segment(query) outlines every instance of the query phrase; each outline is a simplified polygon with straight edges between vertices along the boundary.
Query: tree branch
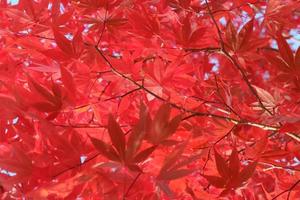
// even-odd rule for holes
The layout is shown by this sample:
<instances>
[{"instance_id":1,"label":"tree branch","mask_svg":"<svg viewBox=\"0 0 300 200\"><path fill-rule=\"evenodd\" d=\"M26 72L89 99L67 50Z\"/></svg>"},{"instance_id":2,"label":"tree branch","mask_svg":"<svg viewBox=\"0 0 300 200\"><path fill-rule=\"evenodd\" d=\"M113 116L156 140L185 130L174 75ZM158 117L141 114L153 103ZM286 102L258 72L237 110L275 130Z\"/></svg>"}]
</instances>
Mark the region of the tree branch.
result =
<instances>
[{"instance_id":1,"label":"tree branch","mask_svg":"<svg viewBox=\"0 0 300 200\"><path fill-rule=\"evenodd\" d=\"M273 115L273 113L267 109L264 105L257 92L250 82L244 70L234 58L229 54L225 48L225 44L223 39L222 37L222 33L216 21L210 8L207 0L205 0L210 17L212 20L217 30L218 35L220 44L221 46L221 50L223 53L232 63L240 73L241 74L244 81L247 85L252 94L253 94L259 103L262 109L264 110L271 115Z\"/></svg>"},{"instance_id":2,"label":"tree branch","mask_svg":"<svg viewBox=\"0 0 300 200\"><path fill-rule=\"evenodd\" d=\"M141 175L143 173L141 172L139 173L138 174L134 179L132 182L123 196L123 200L125 200L128 195L130 191L133 187L136 182Z\"/></svg>"},{"instance_id":3,"label":"tree branch","mask_svg":"<svg viewBox=\"0 0 300 200\"><path fill-rule=\"evenodd\" d=\"M273 196L272 200L275 200L280 196L288 192L288 195L287 200L289 200L290 194L293 189L300 183L300 179L298 180L291 186L287 189L278 194L274 197Z\"/></svg>"},{"instance_id":4,"label":"tree branch","mask_svg":"<svg viewBox=\"0 0 300 200\"><path fill-rule=\"evenodd\" d=\"M245 124L263 129L263 130L278 131L280 128L280 126L275 126L267 125L259 123L247 121L243 121L229 117L221 115L197 111L188 109L171 102L168 101L145 87L144 86L144 85L137 82L131 78L125 75L116 69L98 47L99 46L95 46L95 49L104 60L110 68L111 68L112 72L130 82L146 92L146 93L150 94L159 100L170 104L172 107L187 113L188 113L192 114L188 116L182 119L182 120L186 120L193 117L198 116L203 116L212 118L216 118L224 120L229 121L235 124ZM293 133L286 133L286 134L299 142L300 142L300 137L297 135Z\"/></svg>"}]
</instances>

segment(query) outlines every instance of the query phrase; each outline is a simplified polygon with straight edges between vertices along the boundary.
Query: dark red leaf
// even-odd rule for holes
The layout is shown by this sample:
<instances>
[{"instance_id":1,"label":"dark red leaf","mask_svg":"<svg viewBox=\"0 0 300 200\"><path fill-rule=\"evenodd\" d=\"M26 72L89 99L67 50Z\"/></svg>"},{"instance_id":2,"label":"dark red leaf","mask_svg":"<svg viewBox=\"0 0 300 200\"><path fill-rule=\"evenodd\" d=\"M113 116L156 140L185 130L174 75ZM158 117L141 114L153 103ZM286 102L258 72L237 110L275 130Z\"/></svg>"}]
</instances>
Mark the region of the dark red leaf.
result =
<instances>
[{"instance_id":1,"label":"dark red leaf","mask_svg":"<svg viewBox=\"0 0 300 200\"><path fill-rule=\"evenodd\" d=\"M203 175L204 179L205 177L209 183L218 188L223 188L225 187L226 179L220 177L214 176Z\"/></svg>"},{"instance_id":2,"label":"dark red leaf","mask_svg":"<svg viewBox=\"0 0 300 200\"><path fill-rule=\"evenodd\" d=\"M237 150L234 148L232 151L231 156L229 158L229 167L228 165L230 172L230 176L233 177L237 176L239 173L240 167L240 163Z\"/></svg>"},{"instance_id":3,"label":"dark red leaf","mask_svg":"<svg viewBox=\"0 0 300 200\"><path fill-rule=\"evenodd\" d=\"M121 128L117 122L115 120L112 115L109 115L108 126L108 132L110 136L111 140L111 141L113 145L117 150L122 159L124 159L125 153L125 136Z\"/></svg>"},{"instance_id":4,"label":"dark red leaf","mask_svg":"<svg viewBox=\"0 0 300 200\"><path fill-rule=\"evenodd\" d=\"M147 159L152 153L156 148L158 146L154 146L150 147L140 152L134 157L133 161L134 163L138 163L143 161Z\"/></svg>"},{"instance_id":5,"label":"dark red leaf","mask_svg":"<svg viewBox=\"0 0 300 200\"><path fill-rule=\"evenodd\" d=\"M56 102L56 98L44 87L38 83L32 78L28 75L28 82L30 87L33 92L37 92L40 96L44 98L48 101L54 103Z\"/></svg>"},{"instance_id":6,"label":"dark red leaf","mask_svg":"<svg viewBox=\"0 0 300 200\"><path fill-rule=\"evenodd\" d=\"M179 169L177 170L165 172L159 175L158 179L167 180L173 180L184 177L185 176L186 176L194 171L195 170L189 169Z\"/></svg>"},{"instance_id":7,"label":"dark red leaf","mask_svg":"<svg viewBox=\"0 0 300 200\"><path fill-rule=\"evenodd\" d=\"M224 158L214 149L215 157L216 166L219 173L224 179L228 178L230 175L230 171L228 167Z\"/></svg>"},{"instance_id":8,"label":"dark red leaf","mask_svg":"<svg viewBox=\"0 0 300 200\"><path fill-rule=\"evenodd\" d=\"M239 180L240 184L241 184L246 181L251 177L252 177L252 176L255 171L257 164L256 160L255 162L250 163L248 166L244 167L242 171L240 172L239 176Z\"/></svg>"},{"instance_id":9,"label":"dark red leaf","mask_svg":"<svg viewBox=\"0 0 300 200\"><path fill-rule=\"evenodd\" d=\"M73 56L74 52L73 51L73 47L71 41L70 41L62 34L61 33L57 28L53 28L53 31L54 37L58 47L65 53L70 56Z\"/></svg>"},{"instance_id":10,"label":"dark red leaf","mask_svg":"<svg viewBox=\"0 0 300 200\"><path fill-rule=\"evenodd\" d=\"M252 35L253 29L253 27L254 19L252 19L244 25L242 29L239 33L238 36L238 40L237 49L241 50L242 49L247 45L247 42L248 44Z\"/></svg>"},{"instance_id":11,"label":"dark red leaf","mask_svg":"<svg viewBox=\"0 0 300 200\"><path fill-rule=\"evenodd\" d=\"M90 139L95 148L105 157L110 160L117 161L119 161L119 157L117 153L111 146L107 144L102 141L92 137L90 137Z\"/></svg>"},{"instance_id":12,"label":"dark red leaf","mask_svg":"<svg viewBox=\"0 0 300 200\"><path fill-rule=\"evenodd\" d=\"M290 67L294 67L294 58L293 53L290 47L286 41L281 34L280 32L278 35L277 33L277 42L280 54L283 59Z\"/></svg>"},{"instance_id":13,"label":"dark red leaf","mask_svg":"<svg viewBox=\"0 0 300 200\"><path fill-rule=\"evenodd\" d=\"M76 94L75 86L73 78L71 74L65 67L61 66L61 78L64 85L71 94L75 96Z\"/></svg>"}]
</instances>

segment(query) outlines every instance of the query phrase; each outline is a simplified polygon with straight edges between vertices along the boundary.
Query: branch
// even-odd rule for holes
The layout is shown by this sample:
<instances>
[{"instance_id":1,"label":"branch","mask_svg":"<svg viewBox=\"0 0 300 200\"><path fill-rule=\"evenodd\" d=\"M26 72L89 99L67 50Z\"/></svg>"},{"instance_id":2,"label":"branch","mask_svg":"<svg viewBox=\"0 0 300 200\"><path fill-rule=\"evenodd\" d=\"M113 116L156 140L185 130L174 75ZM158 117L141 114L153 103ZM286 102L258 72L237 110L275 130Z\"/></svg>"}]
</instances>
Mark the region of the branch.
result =
<instances>
[{"instance_id":1,"label":"branch","mask_svg":"<svg viewBox=\"0 0 300 200\"><path fill-rule=\"evenodd\" d=\"M300 183L300 179L296 181L292 186L278 194L274 197L271 199L274 200L278 198L278 197L288 192L287 200L289 200L290 194L293 189Z\"/></svg>"},{"instance_id":2,"label":"branch","mask_svg":"<svg viewBox=\"0 0 300 200\"><path fill-rule=\"evenodd\" d=\"M116 69L107 58L100 49L96 46L95 45L95 49L104 60L110 68L111 68L112 72L130 82L146 92L146 93L150 94L159 100L170 104L172 107L187 113L190 113L190 115L182 119L182 120L186 120L190 118L198 116L198 117L202 116L205 117L216 118L224 120L231 122L235 124L245 124L263 129L264 130L274 131L278 131L280 128L280 126L275 126L267 125L259 123L241 120L221 115L204 112L201 112L185 108L181 106L171 102L161 97L155 93L145 87L144 86L144 85L137 82L131 78L125 75L121 72ZM300 142L300 136L297 135L293 133L286 133L286 134L299 142Z\"/></svg>"},{"instance_id":3,"label":"branch","mask_svg":"<svg viewBox=\"0 0 300 200\"><path fill-rule=\"evenodd\" d=\"M101 33L97 43L97 47L99 45L102 39L103 35L106 25L107 21L108 7L108 0L106 3L105 14L104 18L103 27L101 31Z\"/></svg>"},{"instance_id":4,"label":"branch","mask_svg":"<svg viewBox=\"0 0 300 200\"><path fill-rule=\"evenodd\" d=\"M209 147L208 155L204 165L202 169L203 171L203 175L204 173L204 171L209 159L210 159L211 149L221 141L227 137L236 127L236 125L234 125L230 130L216 141L214 142L212 146Z\"/></svg>"},{"instance_id":5,"label":"branch","mask_svg":"<svg viewBox=\"0 0 300 200\"><path fill-rule=\"evenodd\" d=\"M268 169L264 169L267 171L269 169L277 169L288 170L298 172L300 172L300 169L288 166L283 166L277 165L273 163L261 162L258 163L265 165L270 166Z\"/></svg>"},{"instance_id":6,"label":"branch","mask_svg":"<svg viewBox=\"0 0 300 200\"><path fill-rule=\"evenodd\" d=\"M232 108L232 107L227 104L225 100L220 91L220 89L216 75L214 76L217 89L217 91L218 95L225 106L226 107L233 113L238 117L241 119L243 118Z\"/></svg>"},{"instance_id":7,"label":"branch","mask_svg":"<svg viewBox=\"0 0 300 200\"><path fill-rule=\"evenodd\" d=\"M204 48L184 48L185 51L194 52L217 52L221 50L221 48L219 47L208 47Z\"/></svg>"},{"instance_id":8,"label":"branch","mask_svg":"<svg viewBox=\"0 0 300 200\"><path fill-rule=\"evenodd\" d=\"M273 115L273 113L267 109L264 105L257 92L250 82L244 70L234 58L229 54L225 48L225 44L223 39L222 37L222 33L215 19L207 1L208 0L205 0L209 14L217 30L218 36L220 41L221 49L221 50L226 57L228 58L241 74L244 81L247 85L252 94L253 94L259 103L262 109L264 110L271 115Z\"/></svg>"},{"instance_id":9,"label":"branch","mask_svg":"<svg viewBox=\"0 0 300 200\"><path fill-rule=\"evenodd\" d=\"M127 197L129 193L132 188L140 176L141 176L142 172L140 172L134 179L128 188L126 192L123 196L123 200L127 199L126 198L126 195Z\"/></svg>"},{"instance_id":10,"label":"branch","mask_svg":"<svg viewBox=\"0 0 300 200\"><path fill-rule=\"evenodd\" d=\"M136 88L125 93L121 95L116 96L103 100L105 101L114 100L112 99L122 98L137 91L141 89L139 86L138 88Z\"/></svg>"},{"instance_id":11,"label":"branch","mask_svg":"<svg viewBox=\"0 0 300 200\"><path fill-rule=\"evenodd\" d=\"M65 127L78 128L106 128L106 126L100 125L94 124L96 125L88 124L73 124L75 125L71 124L58 124L52 123L53 126L61 127Z\"/></svg>"},{"instance_id":12,"label":"branch","mask_svg":"<svg viewBox=\"0 0 300 200\"><path fill-rule=\"evenodd\" d=\"M98 153L93 156L87 159L82 163L80 163L78 164L65 169L65 170L62 171L58 173L53 176L52 175L52 179L56 178L61 175L64 174L64 173L76 168L81 166L84 165L90 161L94 159L100 155L102 154Z\"/></svg>"}]
</instances>

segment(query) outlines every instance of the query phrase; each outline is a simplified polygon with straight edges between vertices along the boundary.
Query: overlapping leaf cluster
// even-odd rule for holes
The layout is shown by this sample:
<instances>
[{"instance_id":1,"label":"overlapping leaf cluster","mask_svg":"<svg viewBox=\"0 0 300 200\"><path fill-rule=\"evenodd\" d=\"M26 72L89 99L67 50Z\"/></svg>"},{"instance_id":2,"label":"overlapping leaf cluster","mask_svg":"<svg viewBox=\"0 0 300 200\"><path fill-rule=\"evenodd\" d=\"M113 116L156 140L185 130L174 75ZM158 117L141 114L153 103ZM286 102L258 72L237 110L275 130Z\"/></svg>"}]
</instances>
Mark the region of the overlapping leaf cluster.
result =
<instances>
[{"instance_id":1,"label":"overlapping leaf cluster","mask_svg":"<svg viewBox=\"0 0 300 200\"><path fill-rule=\"evenodd\" d=\"M0 0L0 191L2 199L143 199L147 200L158 199L299 199L300 167L300 117L300 51L299 44L300 2L293 0L160 0Z\"/></svg>"}]
</instances>

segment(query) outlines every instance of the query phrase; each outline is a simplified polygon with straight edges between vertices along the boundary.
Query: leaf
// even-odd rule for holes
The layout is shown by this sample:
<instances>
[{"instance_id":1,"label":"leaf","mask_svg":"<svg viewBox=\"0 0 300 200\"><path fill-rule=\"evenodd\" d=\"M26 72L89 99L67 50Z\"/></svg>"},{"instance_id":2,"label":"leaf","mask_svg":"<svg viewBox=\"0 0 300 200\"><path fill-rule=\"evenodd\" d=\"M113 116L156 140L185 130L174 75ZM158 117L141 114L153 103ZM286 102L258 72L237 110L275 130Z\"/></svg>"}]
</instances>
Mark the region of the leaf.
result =
<instances>
[{"instance_id":1,"label":"leaf","mask_svg":"<svg viewBox=\"0 0 300 200\"><path fill-rule=\"evenodd\" d=\"M238 36L237 49L241 50L241 49L247 45L247 42L248 44L252 35L253 29L253 27L254 19L252 19L244 25L242 29L239 33Z\"/></svg>"},{"instance_id":2,"label":"leaf","mask_svg":"<svg viewBox=\"0 0 300 200\"><path fill-rule=\"evenodd\" d=\"M268 150L264 151L262 155L261 154L261 158L271 158L275 159L278 158L282 158L290 154L290 152L285 150L277 149L271 149L273 150Z\"/></svg>"},{"instance_id":3,"label":"leaf","mask_svg":"<svg viewBox=\"0 0 300 200\"><path fill-rule=\"evenodd\" d=\"M76 95L75 85L74 82L73 78L71 74L65 67L62 66L60 67L61 71L61 78L64 85L67 89L72 95Z\"/></svg>"},{"instance_id":4,"label":"leaf","mask_svg":"<svg viewBox=\"0 0 300 200\"><path fill-rule=\"evenodd\" d=\"M47 102L36 102L31 105L34 107L38 110L42 112L51 112L59 110L60 109L51 103Z\"/></svg>"},{"instance_id":5,"label":"leaf","mask_svg":"<svg viewBox=\"0 0 300 200\"><path fill-rule=\"evenodd\" d=\"M215 156L215 160L217 168L218 171L221 176L225 179L226 179L230 176L229 171L229 169L224 158L214 149Z\"/></svg>"},{"instance_id":6,"label":"leaf","mask_svg":"<svg viewBox=\"0 0 300 200\"><path fill-rule=\"evenodd\" d=\"M157 184L162 191L166 194L168 198L173 199L175 198L175 194L174 193L170 188L168 184L164 181L157 181ZM158 198L158 197L154 199L156 200L160 199Z\"/></svg>"},{"instance_id":7,"label":"leaf","mask_svg":"<svg viewBox=\"0 0 300 200\"><path fill-rule=\"evenodd\" d=\"M286 41L281 34L282 33L278 33L277 36L277 42L280 54L283 59L289 66L293 68L294 66L294 58L293 53L290 47Z\"/></svg>"},{"instance_id":8,"label":"leaf","mask_svg":"<svg viewBox=\"0 0 300 200\"><path fill-rule=\"evenodd\" d=\"M174 133L175 133L181 121L182 117L181 115L178 115L172 119L168 124L167 128L165 128L165 130L163 132L164 138L166 138L170 136Z\"/></svg>"},{"instance_id":9,"label":"leaf","mask_svg":"<svg viewBox=\"0 0 300 200\"><path fill-rule=\"evenodd\" d=\"M273 96L267 91L261 88L254 85L253 86L256 90L258 95L263 102L264 103L266 103L266 106L270 106L272 107L276 106L276 102Z\"/></svg>"},{"instance_id":10,"label":"leaf","mask_svg":"<svg viewBox=\"0 0 300 200\"><path fill-rule=\"evenodd\" d=\"M201 158L201 154L195 154L197 155L193 155L188 157L184 159L180 159L182 160L178 162L174 165L173 166L171 169L171 170L178 169L185 166L198 159L199 159L200 156Z\"/></svg>"},{"instance_id":11,"label":"leaf","mask_svg":"<svg viewBox=\"0 0 300 200\"><path fill-rule=\"evenodd\" d=\"M156 114L153 120L152 127L152 135L150 135L150 141L155 144L160 144L171 135L175 132L181 121L181 115L178 115L175 117L169 122L169 119L171 110L171 106L168 104L163 104L159 109Z\"/></svg>"},{"instance_id":12,"label":"leaf","mask_svg":"<svg viewBox=\"0 0 300 200\"><path fill-rule=\"evenodd\" d=\"M25 180L31 176L34 172L34 167L31 159L27 153L28 152L24 152L24 149L22 149L18 146L13 144L10 148L10 152L5 152L8 154L4 156L2 155L0 158L0 169L5 170L16 173L16 175L9 178L13 178L15 183L17 183ZM2 171L2 175L3 177L3 173Z\"/></svg>"},{"instance_id":13,"label":"leaf","mask_svg":"<svg viewBox=\"0 0 300 200\"><path fill-rule=\"evenodd\" d=\"M206 31L206 28L202 27L203 28L198 28L197 30L193 31L193 32L190 37L189 40L189 44L193 45L194 44L198 42L200 42L198 41L202 38Z\"/></svg>"},{"instance_id":14,"label":"leaf","mask_svg":"<svg viewBox=\"0 0 300 200\"><path fill-rule=\"evenodd\" d=\"M264 51L264 54L268 60L271 64L277 66L281 71L289 73L290 72L290 68L288 64L276 54L274 52Z\"/></svg>"},{"instance_id":15,"label":"leaf","mask_svg":"<svg viewBox=\"0 0 300 200\"><path fill-rule=\"evenodd\" d=\"M159 175L158 179L165 180L172 180L184 177L185 176L186 176L194 171L195 170L189 169L181 169L177 170L165 172L164 173Z\"/></svg>"},{"instance_id":16,"label":"leaf","mask_svg":"<svg viewBox=\"0 0 300 200\"><path fill-rule=\"evenodd\" d=\"M231 21L230 21L227 23L225 35L227 42L233 49L234 50L236 49L237 37L236 39L237 35L237 32Z\"/></svg>"},{"instance_id":17,"label":"leaf","mask_svg":"<svg viewBox=\"0 0 300 200\"><path fill-rule=\"evenodd\" d=\"M62 104L61 100L62 98L62 93L61 89L59 85L53 81L52 82L52 91L54 95L56 100L57 100L57 104L60 104L58 103Z\"/></svg>"},{"instance_id":18,"label":"leaf","mask_svg":"<svg viewBox=\"0 0 300 200\"><path fill-rule=\"evenodd\" d=\"M109 115L108 126L108 132L110 136L111 140L111 141L113 145L117 150L118 151L121 158L122 159L124 159L125 153L125 136L119 125L115 120L112 115Z\"/></svg>"},{"instance_id":19,"label":"leaf","mask_svg":"<svg viewBox=\"0 0 300 200\"><path fill-rule=\"evenodd\" d=\"M261 139L256 142L254 146L250 147L247 149L246 150L246 154L250 157L254 159L258 159L263 153L266 147L268 142L268 138L266 137L262 137Z\"/></svg>"},{"instance_id":20,"label":"leaf","mask_svg":"<svg viewBox=\"0 0 300 200\"><path fill-rule=\"evenodd\" d=\"M110 160L117 161L119 161L119 157L117 153L111 146L107 144L102 141L92 137L90 137L90 139L95 148L105 157Z\"/></svg>"},{"instance_id":21,"label":"leaf","mask_svg":"<svg viewBox=\"0 0 300 200\"><path fill-rule=\"evenodd\" d=\"M240 163L237 150L236 149L235 147L232 151L231 156L229 158L229 167L228 165L230 172L230 176L233 177L237 176L239 173L240 167Z\"/></svg>"},{"instance_id":22,"label":"leaf","mask_svg":"<svg viewBox=\"0 0 300 200\"><path fill-rule=\"evenodd\" d=\"M74 55L79 56L80 56L81 52L82 54L83 48L83 44L84 44L83 42L81 32L82 34L82 30L79 29L75 35L72 42L73 49Z\"/></svg>"},{"instance_id":23,"label":"leaf","mask_svg":"<svg viewBox=\"0 0 300 200\"><path fill-rule=\"evenodd\" d=\"M300 121L296 121L298 122L291 123L287 123L283 124L279 130L280 133L293 132L297 132L299 129L300 125Z\"/></svg>"},{"instance_id":24,"label":"leaf","mask_svg":"<svg viewBox=\"0 0 300 200\"><path fill-rule=\"evenodd\" d=\"M184 22L183 20L183 25L181 31L182 29L181 34L181 38L183 45L187 45L189 41L191 33L192 32L190 22L189 17L185 17Z\"/></svg>"},{"instance_id":25,"label":"leaf","mask_svg":"<svg viewBox=\"0 0 300 200\"><path fill-rule=\"evenodd\" d=\"M218 188L223 188L225 187L226 179L220 177L214 176L203 175L204 179L205 177L209 183Z\"/></svg>"},{"instance_id":26,"label":"leaf","mask_svg":"<svg viewBox=\"0 0 300 200\"><path fill-rule=\"evenodd\" d=\"M164 161L163 165L160 171L162 172L167 171L172 167L172 165L176 164L176 162L179 158L183 152L187 144L188 143L184 143L180 145L178 145L180 146L176 148L172 153L168 155Z\"/></svg>"},{"instance_id":27,"label":"leaf","mask_svg":"<svg viewBox=\"0 0 300 200\"><path fill-rule=\"evenodd\" d=\"M73 53L73 48L72 44L65 36L61 34L57 28L53 27L53 31L54 37L58 47L65 53L70 56L73 56L74 52Z\"/></svg>"},{"instance_id":28,"label":"leaf","mask_svg":"<svg viewBox=\"0 0 300 200\"><path fill-rule=\"evenodd\" d=\"M153 127L156 133L162 133L162 132L164 128L167 124L169 119L171 108L169 104L163 104L159 109L156 114L154 119L153 120Z\"/></svg>"},{"instance_id":29,"label":"leaf","mask_svg":"<svg viewBox=\"0 0 300 200\"><path fill-rule=\"evenodd\" d=\"M140 152L134 157L133 161L134 163L138 163L143 161L147 159L152 153L156 148L158 146L154 146L150 147Z\"/></svg>"},{"instance_id":30,"label":"leaf","mask_svg":"<svg viewBox=\"0 0 300 200\"><path fill-rule=\"evenodd\" d=\"M134 164L130 164L125 166L129 167L127 168L129 169L136 172L140 172L141 174L142 170L141 169L138 165Z\"/></svg>"},{"instance_id":31,"label":"leaf","mask_svg":"<svg viewBox=\"0 0 300 200\"><path fill-rule=\"evenodd\" d=\"M28 79L28 82L30 87L32 91L36 91L39 95L43 97L48 101L55 104L56 100L56 99L47 89L36 82L31 76L27 75Z\"/></svg>"},{"instance_id":32,"label":"leaf","mask_svg":"<svg viewBox=\"0 0 300 200\"><path fill-rule=\"evenodd\" d=\"M257 161L251 163L242 170L239 175L239 180L240 184L241 184L246 181L252 176L255 171L257 165Z\"/></svg>"},{"instance_id":33,"label":"leaf","mask_svg":"<svg viewBox=\"0 0 300 200\"><path fill-rule=\"evenodd\" d=\"M15 111L19 110L18 109L18 108L15 101L13 101L15 100L9 97L0 95L2 96L0 96L0 101L1 109L6 109L10 111L10 112Z\"/></svg>"},{"instance_id":34,"label":"leaf","mask_svg":"<svg viewBox=\"0 0 300 200\"><path fill-rule=\"evenodd\" d=\"M139 120L138 122L133 129L128 139L127 145L126 158L129 159L135 154L140 147L145 136L147 127L147 123L149 123L149 113L148 113L144 104L141 104L140 109Z\"/></svg>"}]
</instances>

